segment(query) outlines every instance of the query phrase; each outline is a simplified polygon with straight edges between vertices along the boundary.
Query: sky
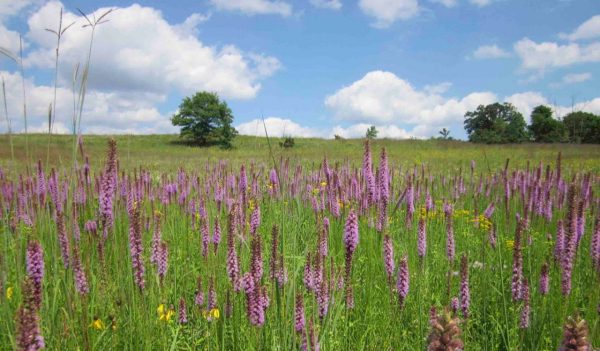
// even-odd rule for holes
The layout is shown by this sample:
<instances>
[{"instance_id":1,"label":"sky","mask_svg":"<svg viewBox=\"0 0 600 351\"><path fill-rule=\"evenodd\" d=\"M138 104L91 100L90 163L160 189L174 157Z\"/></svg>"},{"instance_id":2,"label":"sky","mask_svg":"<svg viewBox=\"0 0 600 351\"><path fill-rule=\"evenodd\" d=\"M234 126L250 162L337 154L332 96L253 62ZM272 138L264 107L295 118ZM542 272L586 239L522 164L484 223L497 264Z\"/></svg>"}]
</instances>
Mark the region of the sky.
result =
<instances>
[{"instance_id":1,"label":"sky","mask_svg":"<svg viewBox=\"0 0 600 351\"><path fill-rule=\"evenodd\" d=\"M64 27L74 22L62 35L58 68L54 133L72 132L74 70L85 63L90 45L91 29L78 9L92 19L113 8L105 23L96 26L82 122L82 132L98 134L131 133L178 133L169 121L184 97L200 91L214 91L229 104L235 118L234 123L240 134L264 135L263 119L271 136L320 137L363 137L369 125L376 125L380 138L426 138L438 135L439 129L448 128L454 138L464 139L464 113L493 102L512 102L528 121L532 108L543 103L552 107L557 118L577 109L600 114L600 0L190 0L168 1L80 0L76 1L0 0L0 47L18 56L21 38L29 132L47 132L48 109L54 97L56 36L45 29L58 29L61 7ZM18 64L0 54L0 75L4 82L8 114L14 131L24 132L22 78ZM8 131L5 115L1 112L0 132Z\"/></svg>"}]
</instances>

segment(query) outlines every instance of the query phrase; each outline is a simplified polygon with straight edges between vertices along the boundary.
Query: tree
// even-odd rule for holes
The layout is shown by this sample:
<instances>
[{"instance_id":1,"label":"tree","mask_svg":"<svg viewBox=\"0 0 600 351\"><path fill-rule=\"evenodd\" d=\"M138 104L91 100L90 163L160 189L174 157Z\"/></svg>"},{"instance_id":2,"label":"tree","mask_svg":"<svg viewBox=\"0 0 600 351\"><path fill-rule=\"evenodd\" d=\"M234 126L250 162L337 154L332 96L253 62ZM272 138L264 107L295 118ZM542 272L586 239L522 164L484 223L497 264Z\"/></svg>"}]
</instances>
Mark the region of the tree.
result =
<instances>
[{"instance_id":1,"label":"tree","mask_svg":"<svg viewBox=\"0 0 600 351\"><path fill-rule=\"evenodd\" d=\"M513 105L509 103L496 103L485 106L479 105L475 111L468 111L465 115L464 127L467 132L470 141L478 143L518 143L528 140L528 133L526 129L526 123L521 113L519 113Z\"/></svg>"},{"instance_id":2,"label":"tree","mask_svg":"<svg viewBox=\"0 0 600 351\"><path fill-rule=\"evenodd\" d=\"M579 111L577 112L573 112L564 117L563 122L570 142L581 143L600 143L600 116L590 113Z\"/></svg>"},{"instance_id":3,"label":"tree","mask_svg":"<svg viewBox=\"0 0 600 351\"><path fill-rule=\"evenodd\" d=\"M366 136L367 139L373 139L377 138L378 132L378 131L375 126L372 126L367 129Z\"/></svg>"},{"instance_id":4,"label":"tree","mask_svg":"<svg viewBox=\"0 0 600 351\"><path fill-rule=\"evenodd\" d=\"M237 135L237 131L232 127L233 116L231 111L225 101L221 101L216 93L202 92L198 92L193 96L184 98L179 107L179 110L171 119L173 126L181 126L180 137L184 138L200 145L206 145L217 144L224 148L231 148L233 138Z\"/></svg>"},{"instance_id":5,"label":"tree","mask_svg":"<svg viewBox=\"0 0 600 351\"><path fill-rule=\"evenodd\" d=\"M531 124L528 128L535 142L552 143L557 142L561 142L565 140L565 129L562 122L553 118L553 110L549 107L544 105L540 105L535 107L531 115Z\"/></svg>"},{"instance_id":6,"label":"tree","mask_svg":"<svg viewBox=\"0 0 600 351\"><path fill-rule=\"evenodd\" d=\"M446 128L442 128L439 132L440 135L443 140L447 140L452 139L449 136L451 131Z\"/></svg>"}]
</instances>

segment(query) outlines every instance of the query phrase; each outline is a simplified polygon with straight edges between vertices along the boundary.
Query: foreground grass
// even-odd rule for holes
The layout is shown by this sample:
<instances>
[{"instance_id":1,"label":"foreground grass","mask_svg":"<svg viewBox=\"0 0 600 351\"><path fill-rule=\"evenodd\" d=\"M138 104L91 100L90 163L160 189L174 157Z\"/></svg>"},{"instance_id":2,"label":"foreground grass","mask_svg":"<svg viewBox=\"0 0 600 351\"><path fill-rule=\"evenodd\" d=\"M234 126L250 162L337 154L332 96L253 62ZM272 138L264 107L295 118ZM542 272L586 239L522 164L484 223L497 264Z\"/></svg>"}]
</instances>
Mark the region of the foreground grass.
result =
<instances>
[{"instance_id":1,"label":"foreground grass","mask_svg":"<svg viewBox=\"0 0 600 351\"><path fill-rule=\"evenodd\" d=\"M329 311L322 320L318 315L318 299L303 284L307 253L316 254L320 224L325 217L331 220L325 276L339 277L345 265L344 224L351 209L361 209L360 197L349 196L352 176L364 191L366 184L359 171L364 152L360 141L297 140L298 147L288 150L275 149L280 185L280 195L273 194L273 179L268 179L272 165L265 139L239 137L234 150L225 151L214 148L191 148L170 144L174 136L117 136L120 169L114 209L115 222L106 241L104 262L97 251L101 234L94 235L83 230L85 221L94 220L100 225L97 176L101 174L106 151L106 137L85 136L84 149L92 164L90 184L69 172L72 142L68 137L53 138L49 165L57 168L69 194L63 205L70 245L78 245L90 289L88 295L77 294L73 268L64 269L57 232L56 206L49 193L43 202L35 191L39 179L34 162L26 161L21 136L16 139L18 162L15 168L27 185L23 199L16 196L20 176L9 172L0 182L3 190L1 195L0 240L0 280L3 290L0 299L0 344L11 350L16 345L15 314L23 298L22 283L26 274L25 251L28 241L38 240L43 247L46 271L43 286L43 302L40 312L41 330L49 350L138 350L142 349L179 350L299 350L302 339L294 329L295 298L299 292L304 298L307 321L312 321L322 350L424 350L429 329L429 308L447 306L459 293L460 256L467 254L471 300L469 318L462 318L462 337L468 350L556 350L562 338L562 325L568 316L578 313L589 322L591 342L596 346L600 340L600 320L597 310L600 300L599 277L590 257L591 239L598 213L598 173L600 162L598 147L566 145L481 146L455 142L377 140L372 150L386 146L392 179L387 227L381 232L375 228L379 210L376 204L363 209L359 218L360 240L353 258L352 282L355 308L346 308L343 289L331 284ZM261 209L259 232L264 266L263 284L270 301L262 328L252 325L247 317L247 299L243 292L235 293L226 272L228 201L236 202L246 210L234 235L242 273L249 271L251 258L249 224L256 205ZM575 256L571 294L561 295L561 267L553 258L558 221L567 219L567 206L561 191L544 175L548 164L553 175L558 150L563 154L561 179L580 188L583 175L590 174L592 194L583 213L585 231ZM536 174L551 190L552 216L549 220L531 210L528 230L523 232L523 276L530 286L531 310L529 328L519 328L524 302L511 299L511 282L517 214L524 214L536 183ZM402 309L385 273L381 252L384 233L392 237L396 263L405 254L408 258L411 285ZM142 291L134 284L129 236L131 220L127 210L127 192L140 192L134 206L141 212L146 286ZM168 270L161 285L156 267L149 262L154 225L152 218L158 211L162 216L162 237L168 248ZM272 228L275 224L280 230L280 250L289 280L282 288L269 278ZM214 278L219 318L208 321L205 306L194 306L197 276L202 278L204 293ZM218 220L223 231L220 247L203 258L200 224L206 222L212 232ZM452 202L456 252L454 261L446 257L446 220L442 209L443 201ZM181 297L187 301L189 324L177 324L177 311L170 322L159 319L158 305L177 306ZM409 220L406 200L393 212L397 199L410 184L417 186L415 215ZM256 178L257 186L246 203L241 199L238 185L241 164L245 164L250 184ZM44 136L30 137L30 159L45 162L47 144ZM418 255L417 223L422 216L427 223L427 251L421 260ZM504 202L504 179L533 179L527 189L513 188L509 202ZM550 264L550 294L539 294L539 273L544 262ZM310 201L332 197L341 207L338 217L331 207L315 212ZM340 187L329 187L321 161L327 155L332 183L338 178ZM436 209L423 213L427 190L431 194ZM479 217L492 201L497 207L488 221ZM226 295L231 295L233 316L225 318ZM490 227L495 227L498 238L495 248L488 241ZM224 202L219 206L216 194L221 187L226 187ZM31 227L17 214L24 211L33 219ZM73 225L81 227L81 240L75 241ZM177 184L177 193L165 196L170 184ZM73 194L81 188L86 200L76 200ZM11 159L2 148L3 168ZM205 205L206 216L200 215L200 203ZM502 172L509 157L508 172ZM102 320L102 328L93 321Z\"/></svg>"}]
</instances>

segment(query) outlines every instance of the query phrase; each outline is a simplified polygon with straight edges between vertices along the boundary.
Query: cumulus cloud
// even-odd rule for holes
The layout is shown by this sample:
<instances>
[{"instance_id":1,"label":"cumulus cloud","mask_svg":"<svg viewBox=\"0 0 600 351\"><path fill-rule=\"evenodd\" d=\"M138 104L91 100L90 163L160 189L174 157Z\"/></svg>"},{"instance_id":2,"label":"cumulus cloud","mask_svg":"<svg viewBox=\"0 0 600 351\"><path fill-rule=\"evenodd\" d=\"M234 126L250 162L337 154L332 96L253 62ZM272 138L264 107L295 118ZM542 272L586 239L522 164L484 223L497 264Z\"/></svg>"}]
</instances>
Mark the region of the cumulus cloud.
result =
<instances>
[{"instance_id":1,"label":"cumulus cloud","mask_svg":"<svg viewBox=\"0 0 600 351\"><path fill-rule=\"evenodd\" d=\"M591 39L595 38L600 37L600 15L595 15L583 23L573 32L569 34L562 33L558 35L563 39L567 39L572 41L586 39Z\"/></svg>"},{"instance_id":2,"label":"cumulus cloud","mask_svg":"<svg viewBox=\"0 0 600 351\"><path fill-rule=\"evenodd\" d=\"M247 15L258 15L273 14L280 15L284 17L287 17L291 15L293 10L292 7L289 3L282 1L256 0L210 0L211 3L219 10L240 12Z\"/></svg>"},{"instance_id":3,"label":"cumulus cloud","mask_svg":"<svg viewBox=\"0 0 600 351\"><path fill-rule=\"evenodd\" d=\"M118 133L133 131L140 133L172 133L178 130L171 125L168 116L161 114L156 106L165 101L166 96L147 92L104 92L93 90L88 92L83 112L82 129L83 133L98 133L102 131ZM37 85L33 80L28 78L25 82L25 87L27 92L28 132L39 131L48 132L47 119L49 106L53 99L54 86L46 85ZM9 117L14 131L25 131L21 116L23 103L20 87L21 83L21 74L4 71L0 72L6 83L7 104ZM53 129L53 133L61 133L72 132L73 96L70 89L59 87L57 91L56 122Z\"/></svg>"},{"instance_id":4,"label":"cumulus cloud","mask_svg":"<svg viewBox=\"0 0 600 351\"><path fill-rule=\"evenodd\" d=\"M487 105L498 101L511 103L528 119L534 107L542 104L552 105L547 98L538 92L527 91L513 94L502 98L491 92L473 92L461 97L447 97L443 95L449 87L449 83L427 86L421 90L414 87L407 81L400 78L390 72L380 71L372 71L353 83L340 89L325 99L325 104L339 121L359 122L354 126L337 129L341 133L346 129L357 135L358 131L364 134L365 126L375 125L380 131L387 130L391 137L424 137L434 135L443 127L462 128L465 112L474 110L480 105ZM596 113L600 110L600 98L576 104L575 109ZM555 106L557 112L563 115L571 111L570 107Z\"/></svg>"},{"instance_id":5,"label":"cumulus cloud","mask_svg":"<svg viewBox=\"0 0 600 351\"><path fill-rule=\"evenodd\" d=\"M359 8L367 15L374 18L376 20L371 24L377 28L383 28L388 27L396 21L399 20L407 20L418 15L419 11L418 0L359 0Z\"/></svg>"},{"instance_id":6,"label":"cumulus cloud","mask_svg":"<svg viewBox=\"0 0 600 351\"><path fill-rule=\"evenodd\" d=\"M7 0L5 1L0 1L0 19L13 16L19 13L24 9L32 5L41 3L44 0L17 0L13 1Z\"/></svg>"},{"instance_id":7,"label":"cumulus cloud","mask_svg":"<svg viewBox=\"0 0 600 351\"><path fill-rule=\"evenodd\" d=\"M367 129L373 124L362 123L351 124L347 126L337 125L330 128L322 128L318 129L303 126L290 119L275 117L269 117L264 120L269 136L274 137L281 137L285 136L302 137L332 138L336 135L346 138L360 138L365 136ZM382 138L403 139L419 137L423 135L417 135L393 124L377 124L378 137ZM255 119L248 122L242 123L236 126L236 130L242 135L260 136L261 137L265 136L263 121L260 119Z\"/></svg>"},{"instance_id":8,"label":"cumulus cloud","mask_svg":"<svg viewBox=\"0 0 600 351\"><path fill-rule=\"evenodd\" d=\"M496 45L484 45L479 47L473 52L472 57L475 59L490 59L503 58L510 57L510 53L509 53Z\"/></svg>"},{"instance_id":9,"label":"cumulus cloud","mask_svg":"<svg viewBox=\"0 0 600 351\"><path fill-rule=\"evenodd\" d=\"M268 135L274 137L292 136L297 137L327 137L327 133L312 128L304 127L291 120L277 117L269 117L264 119L264 126L262 119L255 119L245 123L240 124L234 128L242 135L265 136L265 125L267 130Z\"/></svg>"},{"instance_id":10,"label":"cumulus cloud","mask_svg":"<svg viewBox=\"0 0 600 351\"><path fill-rule=\"evenodd\" d=\"M378 138L402 139L415 138L419 137L408 131L395 125L387 124L389 125L374 125L378 131ZM351 125L348 127L337 126L333 127L331 133L334 135L338 135L344 138L358 138L365 137L367 129L373 124L361 123Z\"/></svg>"},{"instance_id":11,"label":"cumulus cloud","mask_svg":"<svg viewBox=\"0 0 600 351\"><path fill-rule=\"evenodd\" d=\"M528 38L524 38L514 44L514 50L521 60L521 67L525 70L535 70L541 72L554 68L570 66L576 64L585 63L600 62L600 42L595 42L585 45L581 45L577 43L571 43L563 45L553 42L547 42L537 43Z\"/></svg>"},{"instance_id":12,"label":"cumulus cloud","mask_svg":"<svg viewBox=\"0 0 600 351\"><path fill-rule=\"evenodd\" d=\"M198 26L203 23L209 20L211 16L211 14L194 13L190 15L180 24L173 26L174 30L181 36L198 36Z\"/></svg>"},{"instance_id":13,"label":"cumulus cloud","mask_svg":"<svg viewBox=\"0 0 600 351\"><path fill-rule=\"evenodd\" d=\"M334 10L338 10L342 8L342 2L339 0L310 0L311 5L312 5L318 8L330 9Z\"/></svg>"},{"instance_id":14,"label":"cumulus cloud","mask_svg":"<svg viewBox=\"0 0 600 351\"><path fill-rule=\"evenodd\" d=\"M461 121L465 112L475 108L480 104L487 104L497 100L496 95L489 92L475 92L461 98L446 98L440 94L446 90L438 88L434 89L430 88L421 90L415 88L408 82L390 72L380 71L371 71L359 80L347 86L340 89L325 99L325 104L334 114L338 119L370 123L383 123L408 124L418 126L434 126L446 124L450 122ZM441 87L447 89L447 83Z\"/></svg>"},{"instance_id":15,"label":"cumulus cloud","mask_svg":"<svg viewBox=\"0 0 600 351\"><path fill-rule=\"evenodd\" d=\"M18 53L20 44L19 33L8 29L0 22L0 48L7 49L12 55L16 55ZM7 57L1 54L0 54L0 62Z\"/></svg>"},{"instance_id":16,"label":"cumulus cloud","mask_svg":"<svg viewBox=\"0 0 600 351\"><path fill-rule=\"evenodd\" d=\"M245 53L231 44L218 48L205 45L191 34L202 18L194 14L181 24L171 25L162 16L161 12L156 9L135 4L110 13L110 21L99 26L96 32L90 77L90 89L106 89L124 91L149 91L159 94L165 94L173 90L186 95L199 90L215 91L226 98L249 99L255 97L261 86L259 81L274 73L281 65L276 58L261 54ZM46 68L53 68L54 42L51 34L43 29L56 27L56 19L62 5L58 2L48 2L28 19L29 28L28 39L39 47L26 57L26 65ZM66 83L70 81L73 67L80 62L84 62L89 42L89 29L77 25L68 30L61 44L61 79ZM70 12L64 12L64 23L76 22L82 24L85 19ZM108 9L104 8L96 11L96 17Z\"/></svg>"}]
</instances>

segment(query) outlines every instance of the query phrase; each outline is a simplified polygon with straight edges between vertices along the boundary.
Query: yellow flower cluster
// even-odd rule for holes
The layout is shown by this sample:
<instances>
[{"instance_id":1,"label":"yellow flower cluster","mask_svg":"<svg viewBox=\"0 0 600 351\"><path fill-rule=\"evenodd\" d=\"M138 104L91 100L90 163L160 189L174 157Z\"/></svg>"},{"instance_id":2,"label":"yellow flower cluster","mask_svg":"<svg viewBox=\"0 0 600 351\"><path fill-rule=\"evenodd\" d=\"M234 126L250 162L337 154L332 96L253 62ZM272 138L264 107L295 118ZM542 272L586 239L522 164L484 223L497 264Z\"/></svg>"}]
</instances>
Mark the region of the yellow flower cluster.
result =
<instances>
[{"instance_id":1,"label":"yellow flower cluster","mask_svg":"<svg viewBox=\"0 0 600 351\"><path fill-rule=\"evenodd\" d=\"M210 321L215 320L220 318L220 313L219 309L215 308L214 308L209 311L206 311L206 310L202 312L204 318L208 321Z\"/></svg>"},{"instance_id":2,"label":"yellow flower cluster","mask_svg":"<svg viewBox=\"0 0 600 351\"><path fill-rule=\"evenodd\" d=\"M420 217L418 218L428 219L443 218L444 214L441 212L440 212L433 210L428 212L424 206L420 208Z\"/></svg>"},{"instance_id":3,"label":"yellow flower cluster","mask_svg":"<svg viewBox=\"0 0 600 351\"><path fill-rule=\"evenodd\" d=\"M9 300L11 300L13 296L14 290L15 289L11 286L6 289L6 298Z\"/></svg>"},{"instance_id":4,"label":"yellow flower cluster","mask_svg":"<svg viewBox=\"0 0 600 351\"><path fill-rule=\"evenodd\" d=\"M514 240L506 240L505 243L506 243L506 247L511 250L514 248Z\"/></svg>"},{"instance_id":5,"label":"yellow flower cluster","mask_svg":"<svg viewBox=\"0 0 600 351\"><path fill-rule=\"evenodd\" d=\"M89 326L91 328L98 330L104 330L105 328L105 326L103 322L100 318L95 318Z\"/></svg>"},{"instance_id":6,"label":"yellow flower cluster","mask_svg":"<svg viewBox=\"0 0 600 351\"><path fill-rule=\"evenodd\" d=\"M164 304L160 304L157 309L157 312L159 317L159 321L170 322L175 314L175 312L173 308L171 308L167 309Z\"/></svg>"},{"instance_id":7,"label":"yellow flower cluster","mask_svg":"<svg viewBox=\"0 0 600 351\"><path fill-rule=\"evenodd\" d=\"M487 218L483 215L482 214L478 216L473 218L471 221L472 222L479 225L479 228L483 229L487 231L487 230L491 229L492 225L492 222Z\"/></svg>"}]
</instances>

